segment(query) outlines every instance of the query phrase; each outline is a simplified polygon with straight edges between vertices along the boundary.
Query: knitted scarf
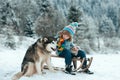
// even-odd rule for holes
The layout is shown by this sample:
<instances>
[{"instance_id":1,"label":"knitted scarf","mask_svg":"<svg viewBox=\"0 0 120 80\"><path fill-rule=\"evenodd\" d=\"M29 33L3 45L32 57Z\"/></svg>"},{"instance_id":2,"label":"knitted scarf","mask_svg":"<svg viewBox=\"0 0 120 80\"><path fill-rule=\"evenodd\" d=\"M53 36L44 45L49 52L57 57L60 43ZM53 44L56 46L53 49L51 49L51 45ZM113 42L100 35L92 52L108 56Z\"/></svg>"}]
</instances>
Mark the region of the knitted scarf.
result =
<instances>
[{"instance_id":1,"label":"knitted scarf","mask_svg":"<svg viewBox=\"0 0 120 80\"><path fill-rule=\"evenodd\" d=\"M63 51L64 47L63 42L64 44L64 39L62 38L61 37L57 43L58 52L59 51Z\"/></svg>"}]
</instances>

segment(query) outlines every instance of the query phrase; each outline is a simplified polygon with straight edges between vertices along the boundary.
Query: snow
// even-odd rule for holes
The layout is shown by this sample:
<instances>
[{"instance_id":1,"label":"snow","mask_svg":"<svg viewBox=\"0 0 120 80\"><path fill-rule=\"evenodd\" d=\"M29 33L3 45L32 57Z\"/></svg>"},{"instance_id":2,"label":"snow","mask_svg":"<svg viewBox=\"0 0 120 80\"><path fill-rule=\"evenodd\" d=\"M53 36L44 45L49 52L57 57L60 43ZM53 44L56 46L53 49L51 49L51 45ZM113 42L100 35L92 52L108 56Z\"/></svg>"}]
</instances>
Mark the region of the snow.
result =
<instances>
[{"instance_id":1,"label":"snow","mask_svg":"<svg viewBox=\"0 0 120 80\"><path fill-rule=\"evenodd\" d=\"M47 70L45 70L46 74L40 75L36 74L30 77L21 77L20 80L56 80L54 79L59 80L115 80L113 79L118 80L120 79L119 73L120 75L120 63L117 61L120 61L120 52L117 54L95 54L87 55L87 57L89 57L93 56L94 58L93 62L90 68L90 70L94 72L94 74L92 75L90 75L82 73L77 73L76 75L72 75L66 74L61 71L51 72ZM19 47L16 49L15 50L9 49L1 45L0 46L0 80L11 80L11 77L16 73L20 71L22 61L24 56L27 49L30 44L25 44L25 40L24 42L25 46L23 44L22 47ZM52 58L52 65L58 67L63 67L63 69L65 65L64 63L64 59L54 58ZM31 41L27 41L30 39L26 39L26 42L32 43ZM79 62L78 63L79 65Z\"/></svg>"}]
</instances>

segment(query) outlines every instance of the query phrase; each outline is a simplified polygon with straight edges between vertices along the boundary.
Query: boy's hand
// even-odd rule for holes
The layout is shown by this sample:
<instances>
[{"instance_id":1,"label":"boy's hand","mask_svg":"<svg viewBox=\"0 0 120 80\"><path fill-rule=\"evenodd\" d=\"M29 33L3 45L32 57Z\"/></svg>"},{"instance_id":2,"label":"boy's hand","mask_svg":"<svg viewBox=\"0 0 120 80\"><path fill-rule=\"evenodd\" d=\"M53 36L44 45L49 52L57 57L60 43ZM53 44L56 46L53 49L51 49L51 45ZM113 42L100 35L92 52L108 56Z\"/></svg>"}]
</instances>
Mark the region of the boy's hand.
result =
<instances>
[{"instance_id":1,"label":"boy's hand","mask_svg":"<svg viewBox=\"0 0 120 80\"><path fill-rule=\"evenodd\" d=\"M71 52L75 55L79 54L78 53L79 48L77 47L73 47L71 50Z\"/></svg>"},{"instance_id":2,"label":"boy's hand","mask_svg":"<svg viewBox=\"0 0 120 80\"><path fill-rule=\"evenodd\" d=\"M75 47L72 48L72 50L77 51L79 50L79 48L75 46Z\"/></svg>"}]
</instances>

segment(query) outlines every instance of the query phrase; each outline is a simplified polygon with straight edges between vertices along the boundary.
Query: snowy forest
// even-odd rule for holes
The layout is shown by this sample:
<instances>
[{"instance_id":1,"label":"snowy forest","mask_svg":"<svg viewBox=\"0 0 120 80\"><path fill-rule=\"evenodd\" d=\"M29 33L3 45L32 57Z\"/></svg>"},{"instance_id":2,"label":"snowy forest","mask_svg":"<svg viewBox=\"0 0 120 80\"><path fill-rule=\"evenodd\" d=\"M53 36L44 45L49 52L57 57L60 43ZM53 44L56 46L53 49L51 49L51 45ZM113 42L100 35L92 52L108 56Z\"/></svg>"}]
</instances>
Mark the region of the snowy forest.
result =
<instances>
[{"instance_id":1,"label":"snowy forest","mask_svg":"<svg viewBox=\"0 0 120 80\"><path fill-rule=\"evenodd\" d=\"M11 77L19 71L20 71L22 61L28 47L33 44L36 40L42 36L54 36L66 26L70 24L72 22L77 22L81 23L77 28L76 32L73 39L74 44L78 46L87 53L87 57L93 57L93 60L91 65L90 70L94 72L94 74L93 75L89 75L82 73L78 73L74 76L66 74L61 71L59 71L55 73L49 72L47 69L45 75L34 75L30 77L23 77L19 80L74 80L115 80L113 79L119 80L120 78L119 73L120 75L120 63L117 61L120 61L120 0L0 0L0 72L0 80L11 80ZM61 59L51 58L52 65L54 66L61 67L65 68L64 59Z\"/></svg>"},{"instance_id":2,"label":"snowy forest","mask_svg":"<svg viewBox=\"0 0 120 80\"><path fill-rule=\"evenodd\" d=\"M120 1L118 0L0 0L0 31L1 45L12 48L13 50L17 44L17 42L15 42L14 36L19 36L20 38L23 36L30 37L34 38L46 35L54 36L56 35L58 31L62 30L65 26L72 22L79 22L83 25L80 25L74 37L74 43L81 47L83 49L88 53L92 53L96 52L101 51L101 53L110 53L105 51L107 50L105 49L117 51L120 50Z\"/></svg>"}]
</instances>

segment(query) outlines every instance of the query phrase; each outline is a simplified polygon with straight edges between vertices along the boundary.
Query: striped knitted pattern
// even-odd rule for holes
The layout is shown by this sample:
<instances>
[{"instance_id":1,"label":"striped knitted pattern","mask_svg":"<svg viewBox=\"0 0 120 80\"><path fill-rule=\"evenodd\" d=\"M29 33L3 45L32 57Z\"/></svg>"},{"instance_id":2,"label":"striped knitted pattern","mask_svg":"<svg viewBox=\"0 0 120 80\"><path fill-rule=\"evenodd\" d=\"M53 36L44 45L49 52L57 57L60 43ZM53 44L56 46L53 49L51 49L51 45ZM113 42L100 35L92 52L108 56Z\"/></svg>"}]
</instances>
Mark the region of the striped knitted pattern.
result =
<instances>
[{"instance_id":1,"label":"striped knitted pattern","mask_svg":"<svg viewBox=\"0 0 120 80\"><path fill-rule=\"evenodd\" d=\"M78 27L78 23L76 22L74 22L72 23L67 26L63 28L63 30L67 30L71 35L74 35L77 27Z\"/></svg>"},{"instance_id":2,"label":"striped knitted pattern","mask_svg":"<svg viewBox=\"0 0 120 80\"><path fill-rule=\"evenodd\" d=\"M64 43L64 39L60 38L58 42L57 41L57 45L58 51L63 51L64 47L62 44Z\"/></svg>"}]
</instances>

